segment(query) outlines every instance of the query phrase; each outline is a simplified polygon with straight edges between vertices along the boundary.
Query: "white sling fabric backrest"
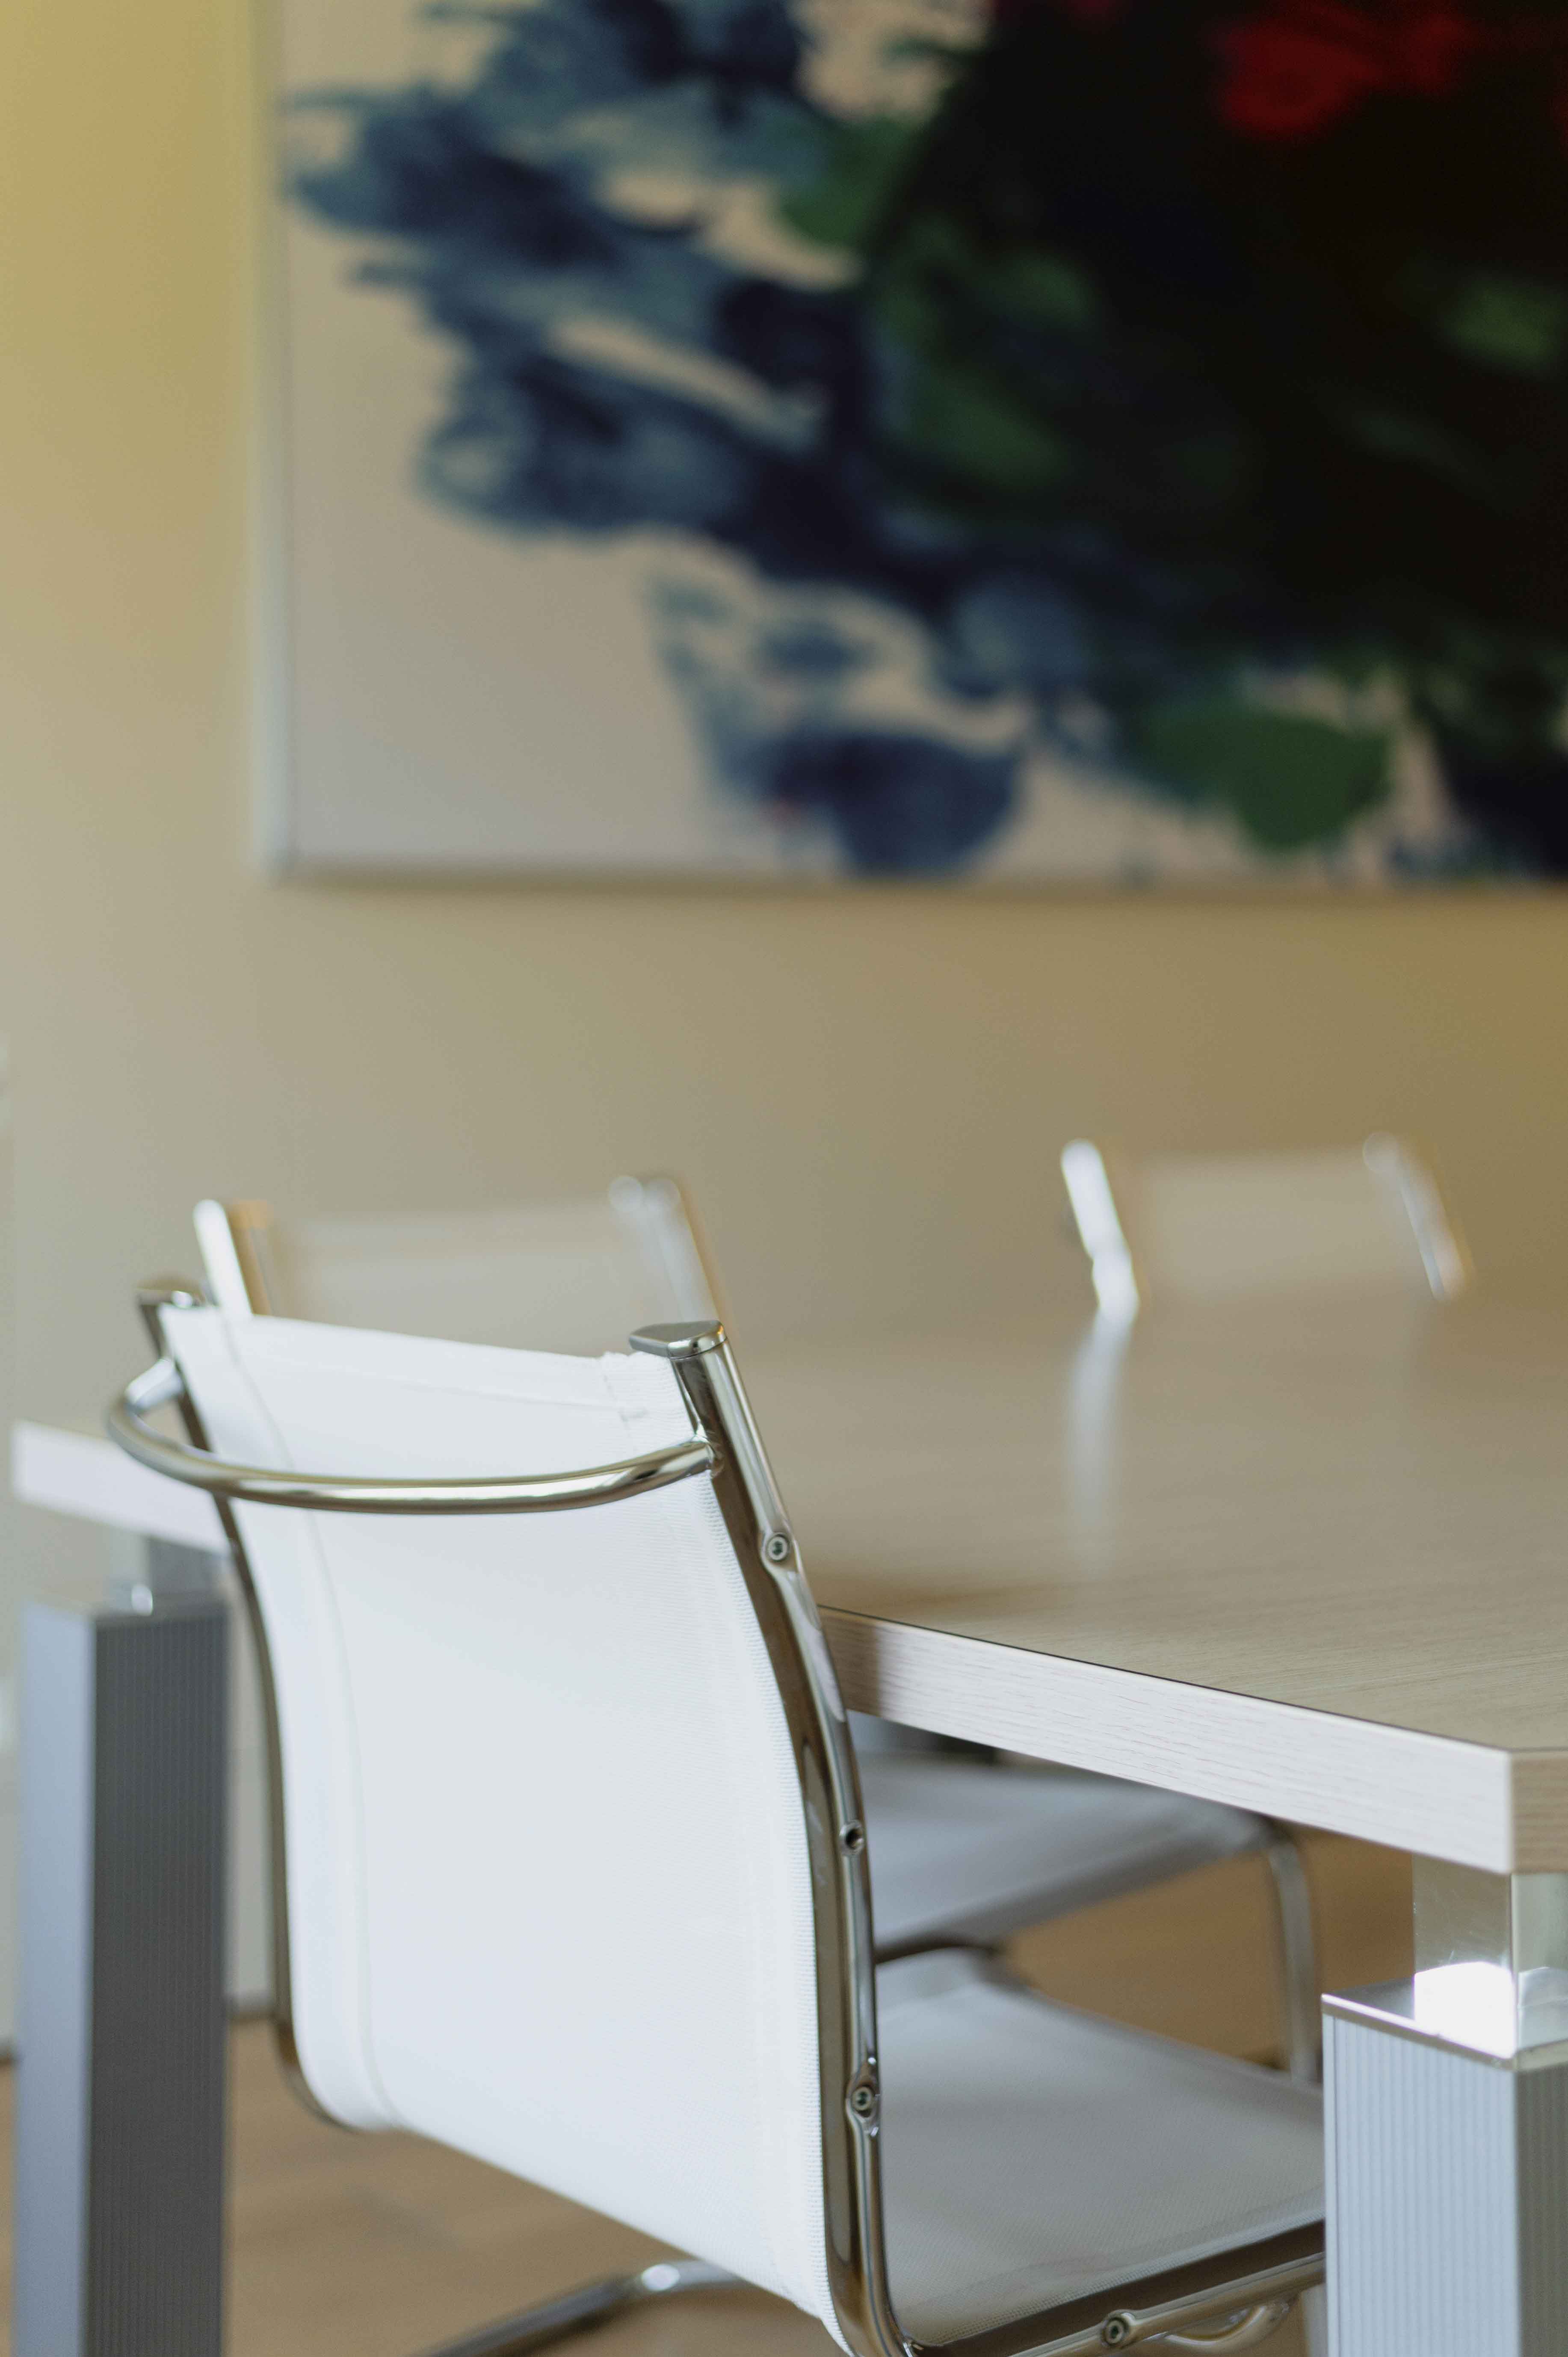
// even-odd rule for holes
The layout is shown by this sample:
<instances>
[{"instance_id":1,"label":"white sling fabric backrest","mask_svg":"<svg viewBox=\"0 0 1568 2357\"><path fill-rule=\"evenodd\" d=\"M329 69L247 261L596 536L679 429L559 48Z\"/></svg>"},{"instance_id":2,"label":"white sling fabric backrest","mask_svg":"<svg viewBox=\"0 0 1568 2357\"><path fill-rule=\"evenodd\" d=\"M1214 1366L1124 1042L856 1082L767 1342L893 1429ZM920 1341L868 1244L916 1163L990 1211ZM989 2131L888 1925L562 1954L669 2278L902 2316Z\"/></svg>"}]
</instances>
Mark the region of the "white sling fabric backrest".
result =
<instances>
[{"instance_id":1,"label":"white sling fabric backrest","mask_svg":"<svg viewBox=\"0 0 1568 2357\"><path fill-rule=\"evenodd\" d=\"M347 2124L412 2128L583 2201L791 2298L832 2325L824 2255L812 1908L800 1792L778 1687L708 1477L695 1477L631 1501L576 1511L478 1517L365 1516L240 1506L236 1514L264 1620L281 1727L293 2027L306 2081L325 2108ZM164 1330L215 1451L234 1459L301 1470L452 1476L572 1469L635 1456L691 1437L672 1368L639 1355L571 1360L201 1309L166 1311Z\"/></svg>"},{"instance_id":2,"label":"white sling fabric backrest","mask_svg":"<svg viewBox=\"0 0 1568 2357\"><path fill-rule=\"evenodd\" d=\"M255 1218L246 1239L261 1265L273 1308L279 1315L418 1336L553 1351L588 1351L619 1347L639 1324L710 1318L716 1308L677 1189L669 1180L627 1178L596 1199L457 1215L291 1222ZM207 1201L197 1208L196 1222L209 1295L220 1306L241 1314L251 1305L223 1205Z\"/></svg>"},{"instance_id":3,"label":"white sling fabric backrest","mask_svg":"<svg viewBox=\"0 0 1568 2357\"><path fill-rule=\"evenodd\" d=\"M1463 1289L1468 1276L1467 1258L1423 1158L1403 1140L1379 1135L1348 1149L1216 1157L1161 1153L1131 1164L1079 1139L1063 1150L1062 1168L1103 1308L1117 1314L1136 1308L1139 1297L1214 1300L1253 1294L1402 1287L1448 1297Z\"/></svg>"}]
</instances>

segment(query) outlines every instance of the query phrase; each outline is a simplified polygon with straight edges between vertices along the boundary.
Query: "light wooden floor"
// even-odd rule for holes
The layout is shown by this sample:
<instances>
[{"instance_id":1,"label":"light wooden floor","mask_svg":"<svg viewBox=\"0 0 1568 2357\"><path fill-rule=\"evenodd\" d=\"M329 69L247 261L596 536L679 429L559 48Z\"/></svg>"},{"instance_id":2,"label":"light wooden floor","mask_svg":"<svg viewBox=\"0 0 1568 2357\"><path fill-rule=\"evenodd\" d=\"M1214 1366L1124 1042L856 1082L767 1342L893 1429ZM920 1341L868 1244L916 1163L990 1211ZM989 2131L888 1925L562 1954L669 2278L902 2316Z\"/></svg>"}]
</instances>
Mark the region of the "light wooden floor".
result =
<instances>
[{"instance_id":1,"label":"light wooden floor","mask_svg":"<svg viewBox=\"0 0 1568 2357\"><path fill-rule=\"evenodd\" d=\"M347 2135L308 2115L282 2083L263 2025L243 2024L233 2032L231 2259L229 2357L402 2357L596 2275L645 2262L656 2246L585 2210L410 2136ZM1019 1941L1014 1961L1047 1992L1155 2029L1233 2052L1264 2054L1275 2042L1266 1973L1268 1926L1262 1867L1248 1859L1205 1871L1161 1891L1116 1902ZM1409 1863L1391 1854L1326 1838L1313 1845L1312 1864L1326 1983L1346 1987L1409 1970ZM816 2325L765 2295L733 2293L642 2312L579 2344L611 2357L732 2357L739 2346L759 2357L826 2357L832 2344ZM1299 2330L1294 2322L1269 2344L1273 2357L1300 2357ZM0 2072L7 2169L12 2072Z\"/></svg>"}]
</instances>

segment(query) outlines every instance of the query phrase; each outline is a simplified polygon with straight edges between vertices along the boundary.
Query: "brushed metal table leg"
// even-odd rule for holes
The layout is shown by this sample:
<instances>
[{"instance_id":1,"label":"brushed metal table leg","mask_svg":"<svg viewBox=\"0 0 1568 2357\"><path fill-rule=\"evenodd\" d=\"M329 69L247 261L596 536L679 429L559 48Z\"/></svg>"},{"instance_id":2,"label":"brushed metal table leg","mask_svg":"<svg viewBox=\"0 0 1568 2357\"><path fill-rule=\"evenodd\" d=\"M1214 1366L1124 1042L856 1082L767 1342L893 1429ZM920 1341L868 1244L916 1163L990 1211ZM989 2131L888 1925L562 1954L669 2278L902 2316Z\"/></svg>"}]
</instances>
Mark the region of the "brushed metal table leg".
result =
<instances>
[{"instance_id":1,"label":"brushed metal table leg","mask_svg":"<svg viewBox=\"0 0 1568 2357\"><path fill-rule=\"evenodd\" d=\"M23 1615L21 1748L21 1933L16 2132L15 2357L219 2357L221 2342L225 2047L224 1989L230 1620L228 1603L184 1565L153 1558L124 1603L85 1611L33 1604Z\"/></svg>"},{"instance_id":2,"label":"brushed metal table leg","mask_svg":"<svg viewBox=\"0 0 1568 2357\"><path fill-rule=\"evenodd\" d=\"M1568 2348L1568 1876L1494 1877L1416 1862L1416 1970L1411 1979L1325 1999L1329 2345L1332 2357L1557 2357Z\"/></svg>"}]
</instances>

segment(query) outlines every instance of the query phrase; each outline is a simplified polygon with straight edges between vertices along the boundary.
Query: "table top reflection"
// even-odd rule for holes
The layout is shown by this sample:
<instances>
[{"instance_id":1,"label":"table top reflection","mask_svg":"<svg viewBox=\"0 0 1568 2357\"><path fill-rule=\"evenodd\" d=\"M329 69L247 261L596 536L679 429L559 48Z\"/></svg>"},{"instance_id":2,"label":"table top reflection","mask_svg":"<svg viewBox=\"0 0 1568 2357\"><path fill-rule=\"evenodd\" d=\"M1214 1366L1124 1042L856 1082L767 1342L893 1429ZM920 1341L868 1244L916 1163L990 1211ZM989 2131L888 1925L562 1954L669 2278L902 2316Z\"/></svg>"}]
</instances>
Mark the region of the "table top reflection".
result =
<instances>
[{"instance_id":1,"label":"table top reflection","mask_svg":"<svg viewBox=\"0 0 1568 2357\"><path fill-rule=\"evenodd\" d=\"M1498 1871L1568 1867L1568 1319L1481 1303L1442 1309L1348 1298L1149 1313L1130 1329L1073 1321L1026 1340L930 1338L769 1354L744 1364L852 1706L1079 1764L1136 1776Z\"/></svg>"}]
</instances>

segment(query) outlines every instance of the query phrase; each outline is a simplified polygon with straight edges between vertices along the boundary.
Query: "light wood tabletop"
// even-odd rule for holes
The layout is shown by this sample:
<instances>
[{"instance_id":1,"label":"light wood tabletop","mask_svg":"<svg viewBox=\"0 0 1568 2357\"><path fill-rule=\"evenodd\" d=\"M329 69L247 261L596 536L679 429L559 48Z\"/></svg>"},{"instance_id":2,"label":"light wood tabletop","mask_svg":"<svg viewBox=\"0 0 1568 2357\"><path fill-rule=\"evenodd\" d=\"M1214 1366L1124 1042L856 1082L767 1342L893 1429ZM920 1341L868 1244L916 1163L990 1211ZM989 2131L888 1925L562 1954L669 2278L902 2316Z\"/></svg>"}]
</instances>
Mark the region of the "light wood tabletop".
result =
<instances>
[{"instance_id":1,"label":"light wood tabletop","mask_svg":"<svg viewBox=\"0 0 1568 2357\"><path fill-rule=\"evenodd\" d=\"M1497 1872L1568 1869L1568 1318L1484 1304L1440 1309L1347 1298L1153 1312L1122 1333L1080 1322L1025 1340L923 1340L767 1355L743 1362L852 1706L1076 1765L1130 1776Z\"/></svg>"}]
</instances>

